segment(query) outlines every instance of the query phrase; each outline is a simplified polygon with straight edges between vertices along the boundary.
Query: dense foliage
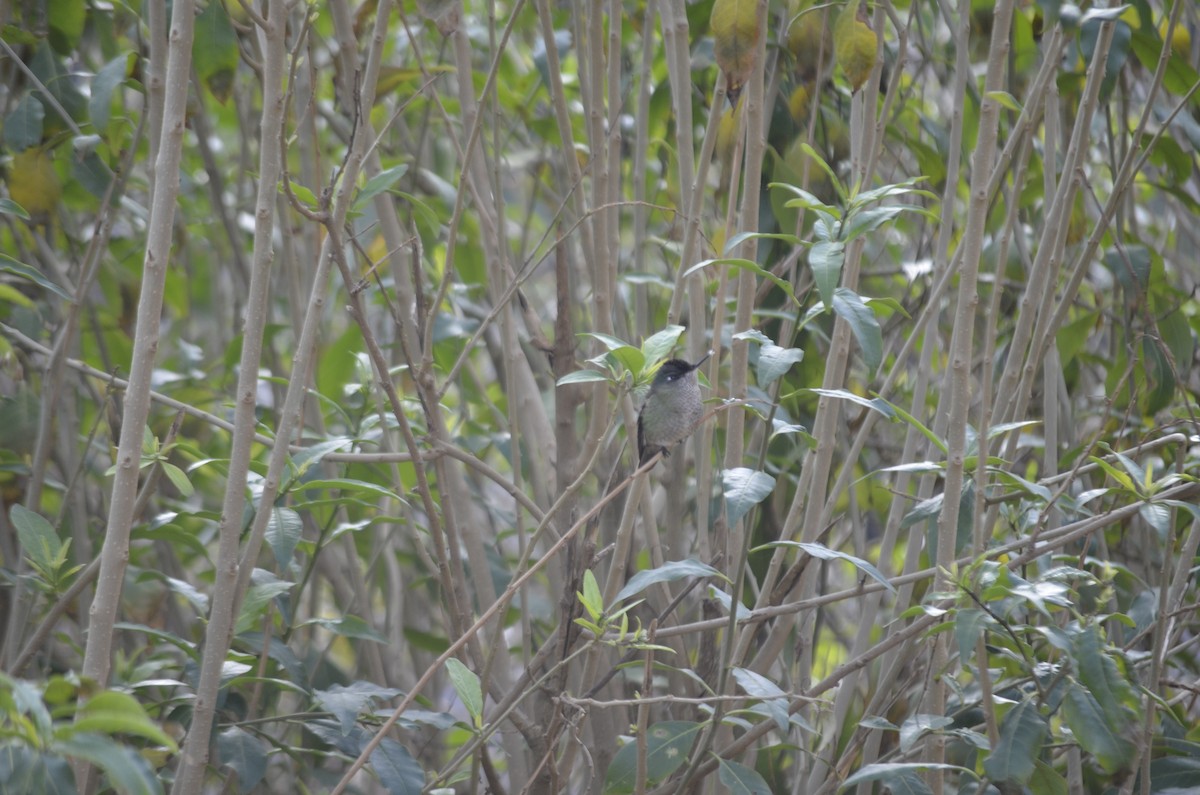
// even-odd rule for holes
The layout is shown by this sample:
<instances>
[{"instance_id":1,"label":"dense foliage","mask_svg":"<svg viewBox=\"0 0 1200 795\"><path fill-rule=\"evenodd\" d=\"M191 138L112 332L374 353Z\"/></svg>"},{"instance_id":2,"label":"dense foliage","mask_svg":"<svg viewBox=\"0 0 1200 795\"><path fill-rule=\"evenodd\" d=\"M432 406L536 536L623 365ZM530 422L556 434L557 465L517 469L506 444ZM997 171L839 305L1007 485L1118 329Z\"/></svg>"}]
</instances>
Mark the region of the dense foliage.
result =
<instances>
[{"instance_id":1,"label":"dense foliage","mask_svg":"<svg viewBox=\"0 0 1200 795\"><path fill-rule=\"evenodd\" d=\"M5 190L0 196L0 616L0 780L13 792L307 792L1167 793L1200 783L1200 502L1199 231L1200 15L1186 0L1078 7L1057 2L735 0L290 2L25 0L0 6L0 104ZM686 444L636 470L637 409L663 360L702 358L707 416Z\"/></svg>"}]
</instances>

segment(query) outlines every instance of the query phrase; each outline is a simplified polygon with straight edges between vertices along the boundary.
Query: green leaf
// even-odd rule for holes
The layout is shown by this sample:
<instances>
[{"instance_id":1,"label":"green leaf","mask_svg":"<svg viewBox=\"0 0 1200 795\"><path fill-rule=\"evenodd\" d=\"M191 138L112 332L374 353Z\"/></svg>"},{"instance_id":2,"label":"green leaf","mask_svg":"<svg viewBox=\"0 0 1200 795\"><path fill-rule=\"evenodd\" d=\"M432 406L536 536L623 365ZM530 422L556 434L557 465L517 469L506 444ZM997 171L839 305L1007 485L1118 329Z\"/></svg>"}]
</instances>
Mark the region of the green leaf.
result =
<instances>
[{"instance_id":1,"label":"green leaf","mask_svg":"<svg viewBox=\"0 0 1200 795\"><path fill-rule=\"evenodd\" d=\"M272 508L265 533L265 538L269 545L280 569L285 569L291 564L295 549L302 535L303 525L300 515L292 508Z\"/></svg>"},{"instance_id":2,"label":"green leaf","mask_svg":"<svg viewBox=\"0 0 1200 795\"><path fill-rule=\"evenodd\" d=\"M114 58L99 69L92 79L90 95L88 101L89 115L93 125L98 132L106 132L109 126L113 96L117 89L124 83L137 59L137 55L132 52L127 52Z\"/></svg>"},{"instance_id":3,"label":"green leaf","mask_svg":"<svg viewBox=\"0 0 1200 795\"><path fill-rule=\"evenodd\" d=\"M287 593L294 587L295 583L278 579L266 572L260 570L263 581L251 586L248 590L241 606L235 628L235 634L241 634L255 627L259 622L267 605L274 599Z\"/></svg>"},{"instance_id":4,"label":"green leaf","mask_svg":"<svg viewBox=\"0 0 1200 795\"><path fill-rule=\"evenodd\" d=\"M306 621L300 626L318 625L340 636L362 640L367 640L383 644L389 643L387 639L367 623L363 618L352 615L346 615L339 619L317 618Z\"/></svg>"},{"instance_id":5,"label":"green leaf","mask_svg":"<svg viewBox=\"0 0 1200 795\"><path fill-rule=\"evenodd\" d=\"M732 795L772 795L771 788L758 772L751 768L736 762L718 757L719 767L719 780L728 789Z\"/></svg>"},{"instance_id":6,"label":"green leaf","mask_svg":"<svg viewBox=\"0 0 1200 795\"><path fill-rule=\"evenodd\" d=\"M775 486L775 478L766 473L742 467L722 471L722 479L726 506L727 522L731 526L737 522L752 508L770 495Z\"/></svg>"},{"instance_id":7,"label":"green leaf","mask_svg":"<svg viewBox=\"0 0 1200 795\"><path fill-rule=\"evenodd\" d=\"M935 520L940 514L944 499L944 494L938 494L915 505L902 519L901 529L905 529L923 521Z\"/></svg>"},{"instance_id":8,"label":"green leaf","mask_svg":"<svg viewBox=\"0 0 1200 795\"><path fill-rule=\"evenodd\" d=\"M61 737L70 737L82 733L94 732L100 734L128 734L141 737L169 749L173 752L179 750L175 741L150 719L139 702L132 695L108 689L92 697L83 703L74 722L65 724L55 732Z\"/></svg>"},{"instance_id":9,"label":"green leaf","mask_svg":"<svg viewBox=\"0 0 1200 795\"><path fill-rule=\"evenodd\" d=\"M1039 759L1034 762L1035 770L1029 781L1028 791L1040 795L1068 795L1068 788L1067 783L1063 776L1050 765Z\"/></svg>"},{"instance_id":10,"label":"green leaf","mask_svg":"<svg viewBox=\"0 0 1200 795\"><path fill-rule=\"evenodd\" d=\"M878 321L874 313L855 292L846 288L837 288L833 295L833 308L836 313L848 322L861 349L869 374L873 374L880 366L882 359L882 335Z\"/></svg>"},{"instance_id":11,"label":"green leaf","mask_svg":"<svg viewBox=\"0 0 1200 795\"><path fill-rule=\"evenodd\" d=\"M845 199L847 192L836 172L823 157L809 143L805 142L800 144L800 151L820 168L829 179L839 195ZM839 208L823 204L815 197L798 187L785 183L771 183L769 187L782 187L789 190L799 196L801 201L807 202L806 196L814 202L809 208L833 217L838 214ZM800 206L797 200L792 200L788 206Z\"/></svg>"},{"instance_id":12,"label":"green leaf","mask_svg":"<svg viewBox=\"0 0 1200 795\"><path fill-rule=\"evenodd\" d=\"M425 774L419 763L415 760L405 747L392 738L385 738L370 756L369 763L390 795L421 795L425 786Z\"/></svg>"},{"instance_id":13,"label":"green leaf","mask_svg":"<svg viewBox=\"0 0 1200 795\"><path fill-rule=\"evenodd\" d=\"M825 307L830 308L834 299L834 292L838 286L844 261L844 242L836 240L818 242L809 250L808 260Z\"/></svg>"},{"instance_id":14,"label":"green leaf","mask_svg":"<svg viewBox=\"0 0 1200 795\"><path fill-rule=\"evenodd\" d=\"M432 238L439 234L442 227L441 219L433 208L416 196L406 192L393 189L391 193L407 202L414 211L413 216L414 222L423 235Z\"/></svg>"},{"instance_id":15,"label":"green leaf","mask_svg":"<svg viewBox=\"0 0 1200 795\"><path fill-rule=\"evenodd\" d=\"M1117 733L1122 725L1128 726L1133 724L1110 725L1100 705L1090 692L1076 682L1070 682L1062 706L1064 716L1069 727L1083 749L1094 756L1104 770L1111 774L1125 768L1133 759L1137 748L1129 740Z\"/></svg>"},{"instance_id":16,"label":"green leaf","mask_svg":"<svg viewBox=\"0 0 1200 795\"><path fill-rule=\"evenodd\" d=\"M1200 757L1195 756L1185 757L1168 757L1156 758L1152 760L1150 773L1152 793L1164 793L1178 791L1178 795L1190 795L1188 788L1194 788L1197 781L1200 781Z\"/></svg>"},{"instance_id":17,"label":"green leaf","mask_svg":"<svg viewBox=\"0 0 1200 795\"><path fill-rule=\"evenodd\" d=\"M1089 460L1103 470L1119 484L1124 489L1133 495L1137 495L1138 491L1134 480L1127 474L1119 470L1104 459L1094 456L1089 456Z\"/></svg>"},{"instance_id":18,"label":"green leaf","mask_svg":"<svg viewBox=\"0 0 1200 795\"><path fill-rule=\"evenodd\" d=\"M578 383L589 383L602 382L611 383L612 379L607 375L598 371L585 369L572 372L563 376L556 382L556 386L561 386Z\"/></svg>"},{"instance_id":19,"label":"green leaf","mask_svg":"<svg viewBox=\"0 0 1200 795\"><path fill-rule=\"evenodd\" d=\"M765 389L768 385L785 374L793 364L800 362L804 356L804 350L797 348L784 348L769 342L761 346L757 363L756 374L757 382L760 387Z\"/></svg>"},{"instance_id":20,"label":"green leaf","mask_svg":"<svg viewBox=\"0 0 1200 795\"><path fill-rule=\"evenodd\" d=\"M236 726L232 726L218 733L216 738L217 756L220 765L227 765L237 773L238 790L241 794L249 793L265 776L267 768L267 756L262 743L256 736Z\"/></svg>"},{"instance_id":21,"label":"green leaf","mask_svg":"<svg viewBox=\"0 0 1200 795\"><path fill-rule=\"evenodd\" d=\"M883 585L890 593L896 593L896 589L880 571L871 563L853 555L829 548L819 543L782 540L762 545L750 551L754 552L779 547L797 548L814 557L825 560L841 559L849 562L865 574Z\"/></svg>"},{"instance_id":22,"label":"green leaf","mask_svg":"<svg viewBox=\"0 0 1200 795\"><path fill-rule=\"evenodd\" d=\"M647 784L654 785L664 780L677 770L686 761L696 737L704 724L687 721L666 721L654 724L647 729L645 740L647 751L646 758ZM604 791L608 793L630 793L635 790L637 774L637 750L635 742L630 742L620 748L612 760L606 773Z\"/></svg>"},{"instance_id":23,"label":"green leaf","mask_svg":"<svg viewBox=\"0 0 1200 795\"><path fill-rule=\"evenodd\" d=\"M186 499L194 493L194 489L186 474L177 466L165 460L161 460L159 463L164 473L181 496Z\"/></svg>"},{"instance_id":24,"label":"green leaf","mask_svg":"<svg viewBox=\"0 0 1200 795\"><path fill-rule=\"evenodd\" d=\"M789 726L788 701L786 693L775 683L763 676L751 670L743 668L734 668L732 672L735 679L739 685L748 695L761 700L780 732L786 733Z\"/></svg>"},{"instance_id":25,"label":"green leaf","mask_svg":"<svg viewBox=\"0 0 1200 795\"><path fill-rule=\"evenodd\" d=\"M1113 273L1119 285L1134 294L1148 290L1152 265L1152 256L1149 249L1141 245L1127 245L1118 248L1114 247L1107 250L1100 261Z\"/></svg>"},{"instance_id":26,"label":"green leaf","mask_svg":"<svg viewBox=\"0 0 1200 795\"><path fill-rule=\"evenodd\" d=\"M52 727L52 718L43 700L44 692L40 692L32 683L12 678L0 672L0 703L5 703L6 737L14 737L20 735L22 739L37 745L43 744L51 737ZM36 733L18 732L18 728L29 726L36 729ZM18 722L12 720L16 714L28 719ZM74 696L73 686L67 696Z\"/></svg>"},{"instance_id":27,"label":"green leaf","mask_svg":"<svg viewBox=\"0 0 1200 795\"><path fill-rule=\"evenodd\" d=\"M918 430L933 444L944 454L948 454L948 446L946 442L935 434L934 432L900 407L889 404L890 409L904 421Z\"/></svg>"},{"instance_id":28,"label":"green leaf","mask_svg":"<svg viewBox=\"0 0 1200 795\"><path fill-rule=\"evenodd\" d=\"M601 342L607 349L607 357L598 357L589 361L600 364L605 362L609 359L615 359L627 370L637 375L642 375L646 364L646 358L642 351L615 337L599 333L588 332L580 335L591 337Z\"/></svg>"},{"instance_id":29,"label":"green leaf","mask_svg":"<svg viewBox=\"0 0 1200 795\"><path fill-rule=\"evenodd\" d=\"M897 416L896 408L881 398L869 399L843 389L808 388L797 391L801 392L809 392L827 397L847 400L877 412L890 420L895 420Z\"/></svg>"},{"instance_id":30,"label":"green leaf","mask_svg":"<svg viewBox=\"0 0 1200 795\"><path fill-rule=\"evenodd\" d=\"M5 254L0 253L0 272L7 272L28 280L68 301L72 300L69 294L37 269L23 263ZM28 218L27 213L23 217Z\"/></svg>"},{"instance_id":31,"label":"green leaf","mask_svg":"<svg viewBox=\"0 0 1200 795\"><path fill-rule=\"evenodd\" d=\"M112 172L95 151L89 151L81 155L77 154L71 161L71 177L95 197L101 199L105 196L113 178Z\"/></svg>"},{"instance_id":32,"label":"green leaf","mask_svg":"<svg viewBox=\"0 0 1200 795\"><path fill-rule=\"evenodd\" d=\"M993 100L1002 106L1008 109L1018 113L1023 109L1020 104L1009 92L999 91L989 91L984 94L985 99Z\"/></svg>"},{"instance_id":33,"label":"green leaf","mask_svg":"<svg viewBox=\"0 0 1200 795\"><path fill-rule=\"evenodd\" d=\"M287 187L295 198L298 201L308 209L314 211L318 209L319 203L317 196L311 189L289 178ZM278 191L285 194L285 187L282 181L278 185Z\"/></svg>"},{"instance_id":34,"label":"green leaf","mask_svg":"<svg viewBox=\"0 0 1200 795\"><path fill-rule=\"evenodd\" d=\"M604 613L603 597L594 574L590 569L584 572L582 585L583 591L576 594L581 604L588 612L593 621L598 621ZM616 601L620 602L623 597L619 594ZM625 593L624 588L621 593ZM629 587L627 583L626 590Z\"/></svg>"},{"instance_id":35,"label":"green leaf","mask_svg":"<svg viewBox=\"0 0 1200 795\"><path fill-rule=\"evenodd\" d=\"M1082 627L1071 634L1071 654L1080 682L1089 692L1104 712L1106 721L1113 726L1125 725L1134 718L1133 710L1140 703L1133 687L1122 674L1113 655L1106 650L1098 627L1093 624Z\"/></svg>"},{"instance_id":36,"label":"green leaf","mask_svg":"<svg viewBox=\"0 0 1200 795\"><path fill-rule=\"evenodd\" d=\"M738 340L746 340L763 344L775 344L772 339L760 330L751 328L745 331L734 334L731 339Z\"/></svg>"},{"instance_id":37,"label":"green leaf","mask_svg":"<svg viewBox=\"0 0 1200 795\"><path fill-rule=\"evenodd\" d=\"M362 212L366 205L381 193L390 189L406 174L409 168L408 164L401 164L384 170L369 179L355 197L353 208L355 212Z\"/></svg>"},{"instance_id":38,"label":"green leaf","mask_svg":"<svg viewBox=\"0 0 1200 795\"><path fill-rule=\"evenodd\" d=\"M125 746L102 735L83 733L55 742L54 750L92 763L102 770L114 788L123 795L161 795L162 786L148 764L134 748Z\"/></svg>"},{"instance_id":39,"label":"green leaf","mask_svg":"<svg viewBox=\"0 0 1200 795\"><path fill-rule=\"evenodd\" d=\"M303 485L304 490L336 490L346 492L362 492L374 497L386 498L403 503L404 499L394 491L378 484L366 481L348 478L328 478L309 480L305 481Z\"/></svg>"},{"instance_id":40,"label":"green leaf","mask_svg":"<svg viewBox=\"0 0 1200 795\"><path fill-rule=\"evenodd\" d=\"M45 113L45 109L41 102L31 93L27 93L10 113L5 116L3 128L3 141L7 148L14 152L19 152L41 143Z\"/></svg>"},{"instance_id":41,"label":"green leaf","mask_svg":"<svg viewBox=\"0 0 1200 795\"><path fill-rule=\"evenodd\" d=\"M327 690L313 690L314 701L320 709L332 713L338 719L343 736L348 736L354 727L359 714L378 700L385 700L399 695L402 691L392 688L385 688L367 681L356 681L347 686L334 684Z\"/></svg>"},{"instance_id":42,"label":"green leaf","mask_svg":"<svg viewBox=\"0 0 1200 795\"><path fill-rule=\"evenodd\" d=\"M42 516L29 510L17 502L10 510L10 519L15 527L23 550L36 567L42 570L51 569L62 545L52 525Z\"/></svg>"},{"instance_id":43,"label":"green leaf","mask_svg":"<svg viewBox=\"0 0 1200 795\"><path fill-rule=\"evenodd\" d=\"M32 217L20 205L8 198L0 198L0 214L11 215L15 216L27 221ZM0 260L9 259L6 255L0 254Z\"/></svg>"},{"instance_id":44,"label":"green leaf","mask_svg":"<svg viewBox=\"0 0 1200 795\"><path fill-rule=\"evenodd\" d=\"M954 625L954 630L962 663L965 667L975 651L977 642L984 630L996 623L985 610L973 608L959 608ZM977 661L981 666L986 661Z\"/></svg>"},{"instance_id":45,"label":"green leaf","mask_svg":"<svg viewBox=\"0 0 1200 795\"><path fill-rule=\"evenodd\" d=\"M450 657L446 662L446 669L455 690L474 722L474 726L478 728L482 726L483 697L479 677L456 658Z\"/></svg>"},{"instance_id":46,"label":"green leaf","mask_svg":"<svg viewBox=\"0 0 1200 795\"><path fill-rule=\"evenodd\" d=\"M641 592L653 584L664 582L671 582L686 578L707 578L714 577L729 582L728 577L718 570L708 565L692 559L667 562L656 568L637 572L616 595L614 603L619 603ZM586 575L591 571L585 573L585 593L587 589Z\"/></svg>"},{"instance_id":47,"label":"green leaf","mask_svg":"<svg viewBox=\"0 0 1200 795\"><path fill-rule=\"evenodd\" d=\"M19 793L44 793L48 795L74 795L78 792L69 763L64 757L55 754L42 752L33 746L18 745L14 741L0 745L0 781L4 782L8 792Z\"/></svg>"},{"instance_id":48,"label":"green leaf","mask_svg":"<svg viewBox=\"0 0 1200 795\"><path fill-rule=\"evenodd\" d=\"M646 362L654 363L667 358L677 345L679 338L686 329L682 326L670 325L658 332L657 332L645 340L640 349Z\"/></svg>"},{"instance_id":49,"label":"green leaf","mask_svg":"<svg viewBox=\"0 0 1200 795\"><path fill-rule=\"evenodd\" d=\"M894 795L924 795L930 791L918 774L931 770L957 771L976 779L973 771L956 765L925 763L889 763L867 765L848 777L842 783L840 791L865 783L879 781L884 783Z\"/></svg>"},{"instance_id":50,"label":"green leaf","mask_svg":"<svg viewBox=\"0 0 1200 795\"><path fill-rule=\"evenodd\" d=\"M1048 729L1046 721L1039 713L1036 703L1028 697L1011 709L1001 722L997 745L984 760L984 769L988 777L996 781L1007 781L1023 785L1028 783L1034 772L1034 762L1041 753L1043 741Z\"/></svg>"},{"instance_id":51,"label":"green leaf","mask_svg":"<svg viewBox=\"0 0 1200 795\"><path fill-rule=\"evenodd\" d=\"M925 176L917 176L898 183L887 184L871 190L861 192L854 197L852 204L856 208L865 206L892 197L910 194L927 198L936 202L940 197L930 191L914 188L918 184L927 180Z\"/></svg>"},{"instance_id":52,"label":"green leaf","mask_svg":"<svg viewBox=\"0 0 1200 795\"><path fill-rule=\"evenodd\" d=\"M8 284L0 283L0 302L5 302L17 305L25 309L32 311L36 311L36 304L21 292ZM26 214L22 217L28 218L31 217Z\"/></svg>"},{"instance_id":53,"label":"green leaf","mask_svg":"<svg viewBox=\"0 0 1200 795\"><path fill-rule=\"evenodd\" d=\"M859 210L848 215L845 224L842 235L842 240L848 242L874 231L907 210L918 211L923 211L923 208L907 205L896 204Z\"/></svg>"},{"instance_id":54,"label":"green leaf","mask_svg":"<svg viewBox=\"0 0 1200 795\"><path fill-rule=\"evenodd\" d=\"M291 460L292 478L298 480L313 466L323 460L326 455L343 449L353 444L354 440L350 438L336 438L315 444L294 455Z\"/></svg>"},{"instance_id":55,"label":"green leaf","mask_svg":"<svg viewBox=\"0 0 1200 795\"><path fill-rule=\"evenodd\" d=\"M722 253L726 255L733 251L742 243L748 240L779 240L792 246L799 247L805 245L805 241L792 234L782 233L740 232L727 240Z\"/></svg>"},{"instance_id":56,"label":"green leaf","mask_svg":"<svg viewBox=\"0 0 1200 795\"><path fill-rule=\"evenodd\" d=\"M694 265L685 272L685 276L709 266L726 265L736 269L748 271L771 282L781 289L794 305L800 306L794 294L791 284L785 280L766 270L751 260L739 258L717 258L703 261Z\"/></svg>"},{"instance_id":57,"label":"green leaf","mask_svg":"<svg viewBox=\"0 0 1200 795\"><path fill-rule=\"evenodd\" d=\"M772 189L780 188L793 193L797 198L786 201L786 207L798 207L823 213L831 219L840 218L840 208L825 203L812 193L790 183L772 182L767 186ZM828 167L820 157L809 147L803 145L802 149L807 152L818 163L828 169Z\"/></svg>"},{"instance_id":58,"label":"green leaf","mask_svg":"<svg viewBox=\"0 0 1200 795\"><path fill-rule=\"evenodd\" d=\"M900 747L902 751L906 752L912 749L920 739L928 734L940 732L953 724L953 719L943 716L924 713L917 713L905 719L900 728Z\"/></svg>"}]
</instances>

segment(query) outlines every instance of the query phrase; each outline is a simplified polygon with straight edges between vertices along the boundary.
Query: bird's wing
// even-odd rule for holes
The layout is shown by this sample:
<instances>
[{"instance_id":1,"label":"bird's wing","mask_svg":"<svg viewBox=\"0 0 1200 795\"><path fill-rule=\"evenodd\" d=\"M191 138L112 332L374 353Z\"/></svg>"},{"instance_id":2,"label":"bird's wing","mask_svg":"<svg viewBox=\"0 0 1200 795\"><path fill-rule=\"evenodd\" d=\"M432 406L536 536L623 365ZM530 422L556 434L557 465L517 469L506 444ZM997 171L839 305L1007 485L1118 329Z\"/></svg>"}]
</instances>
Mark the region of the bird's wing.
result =
<instances>
[{"instance_id":1,"label":"bird's wing","mask_svg":"<svg viewBox=\"0 0 1200 795\"><path fill-rule=\"evenodd\" d=\"M637 438L639 462L644 463L646 458L645 439L642 416L639 413L637 432Z\"/></svg>"}]
</instances>

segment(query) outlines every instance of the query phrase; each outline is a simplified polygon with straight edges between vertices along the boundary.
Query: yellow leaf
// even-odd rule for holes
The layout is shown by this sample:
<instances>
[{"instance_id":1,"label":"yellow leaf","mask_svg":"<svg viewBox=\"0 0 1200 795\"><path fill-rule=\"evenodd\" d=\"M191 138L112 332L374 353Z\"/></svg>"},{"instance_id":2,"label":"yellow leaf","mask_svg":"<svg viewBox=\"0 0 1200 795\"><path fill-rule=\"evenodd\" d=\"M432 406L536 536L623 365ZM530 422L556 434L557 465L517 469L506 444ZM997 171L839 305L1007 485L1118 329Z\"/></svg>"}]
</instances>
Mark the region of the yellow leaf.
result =
<instances>
[{"instance_id":1,"label":"yellow leaf","mask_svg":"<svg viewBox=\"0 0 1200 795\"><path fill-rule=\"evenodd\" d=\"M720 69L725 73L727 92L731 105L735 105L742 87L756 64L759 50L759 24L757 0L716 0L712 8L710 26L714 41L714 56Z\"/></svg>"},{"instance_id":2,"label":"yellow leaf","mask_svg":"<svg viewBox=\"0 0 1200 795\"><path fill-rule=\"evenodd\" d=\"M813 7L810 0L794 3L789 13L789 25L786 38L788 51L793 55L795 76L802 82L818 82L828 74L829 65L833 58L833 40L827 21L827 13L825 7Z\"/></svg>"},{"instance_id":3,"label":"yellow leaf","mask_svg":"<svg viewBox=\"0 0 1200 795\"><path fill-rule=\"evenodd\" d=\"M8 185L10 197L31 215L45 214L53 210L61 197L61 186L48 153L41 148L34 146L26 149L14 155L8 171Z\"/></svg>"},{"instance_id":4,"label":"yellow leaf","mask_svg":"<svg viewBox=\"0 0 1200 795\"><path fill-rule=\"evenodd\" d=\"M834 43L836 60L850 83L853 92L857 92L867 80L875 66L877 58L878 37L869 24L865 4L860 0L850 0L839 14L834 30Z\"/></svg>"}]
</instances>

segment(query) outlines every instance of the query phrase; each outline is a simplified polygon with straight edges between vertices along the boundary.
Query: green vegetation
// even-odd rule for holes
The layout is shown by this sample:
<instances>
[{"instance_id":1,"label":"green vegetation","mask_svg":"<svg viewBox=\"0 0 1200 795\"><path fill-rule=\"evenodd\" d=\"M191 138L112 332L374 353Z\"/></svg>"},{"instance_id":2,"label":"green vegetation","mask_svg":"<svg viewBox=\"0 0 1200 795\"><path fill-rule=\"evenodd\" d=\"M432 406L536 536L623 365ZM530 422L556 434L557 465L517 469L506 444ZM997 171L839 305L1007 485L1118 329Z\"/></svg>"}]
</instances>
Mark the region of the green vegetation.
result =
<instances>
[{"instance_id":1,"label":"green vegetation","mask_svg":"<svg viewBox=\"0 0 1200 795\"><path fill-rule=\"evenodd\" d=\"M179 1L137 4L34 0L0 10L0 789L16 792L761 793L1165 793L1200 782L1200 421L1200 227L1200 15L1192 2L1141 1L1111 9L1049 2L654 0L578 3ZM689 440L635 473L639 403L664 359L701 360L707 416ZM833 33L837 19L862 28L850 63Z\"/></svg>"}]
</instances>

